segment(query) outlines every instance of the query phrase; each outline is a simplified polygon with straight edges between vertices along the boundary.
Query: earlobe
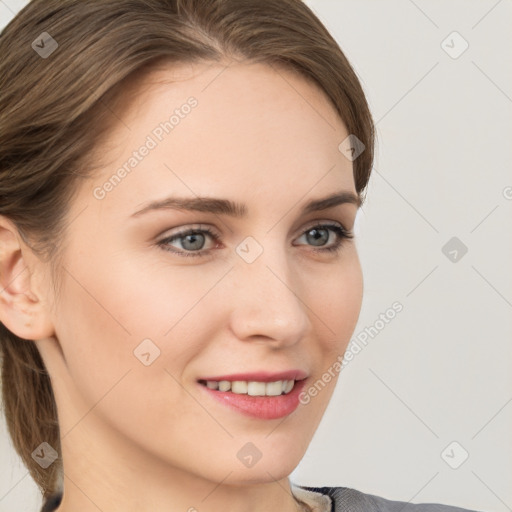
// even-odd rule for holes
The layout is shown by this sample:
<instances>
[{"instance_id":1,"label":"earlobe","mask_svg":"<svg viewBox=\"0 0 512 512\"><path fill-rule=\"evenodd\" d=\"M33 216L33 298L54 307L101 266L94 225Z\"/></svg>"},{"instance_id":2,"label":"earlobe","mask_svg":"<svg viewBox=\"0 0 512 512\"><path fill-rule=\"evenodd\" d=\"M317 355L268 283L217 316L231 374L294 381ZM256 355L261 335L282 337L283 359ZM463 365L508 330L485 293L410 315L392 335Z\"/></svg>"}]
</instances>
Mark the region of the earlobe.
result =
<instances>
[{"instance_id":1,"label":"earlobe","mask_svg":"<svg viewBox=\"0 0 512 512\"><path fill-rule=\"evenodd\" d=\"M35 277L35 268L31 268L27 263L30 253L30 249L23 241L14 223L5 217L0 216L0 320L8 330L23 339L35 340L50 337L55 333L46 307L46 298L34 287Z\"/></svg>"}]
</instances>

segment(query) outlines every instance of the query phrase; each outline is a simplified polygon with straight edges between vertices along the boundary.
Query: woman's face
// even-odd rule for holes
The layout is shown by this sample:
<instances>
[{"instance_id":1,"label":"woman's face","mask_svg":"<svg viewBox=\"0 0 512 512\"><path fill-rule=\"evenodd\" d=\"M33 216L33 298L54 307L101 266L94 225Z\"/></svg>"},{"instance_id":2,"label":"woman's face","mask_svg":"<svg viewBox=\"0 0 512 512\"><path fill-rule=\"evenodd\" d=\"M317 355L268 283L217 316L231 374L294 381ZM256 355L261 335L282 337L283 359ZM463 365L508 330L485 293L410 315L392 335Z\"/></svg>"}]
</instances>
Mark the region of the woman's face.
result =
<instances>
[{"instance_id":1,"label":"woman's face","mask_svg":"<svg viewBox=\"0 0 512 512\"><path fill-rule=\"evenodd\" d=\"M140 91L129 110L114 113L120 120L99 153L108 163L82 185L72 203L65 246L62 289L50 314L56 337L37 342L52 377L58 404L65 463L83 456L83 468L103 464L112 469L118 459L126 469L149 475L158 469L225 483L261 483L288 476L303 456L333 392L340 360L356 325L362 298L362 277L354 241L337 234L336 225L351 231L358 207L351 162L337 148L350 134L320 90L292 73L261 64L238 64L229 66L206 64L185 65L153 74L161 83ZM235 386L238 393L208 389L200 380L224 377L239 381L287 380L307 378L289 397L243 398L244 383ZM326 198L339 193L343 200L324 209L304 209L310 202ZM306 391L329 370L329 375L313 397ZM235 216L224 202L240 205ZM252 392L261 393L261 384L248 384ZM172 204L179 199L184 205L180 208ZM267 386L275 391L282 383Z\"/></svg>"}]
</instances>

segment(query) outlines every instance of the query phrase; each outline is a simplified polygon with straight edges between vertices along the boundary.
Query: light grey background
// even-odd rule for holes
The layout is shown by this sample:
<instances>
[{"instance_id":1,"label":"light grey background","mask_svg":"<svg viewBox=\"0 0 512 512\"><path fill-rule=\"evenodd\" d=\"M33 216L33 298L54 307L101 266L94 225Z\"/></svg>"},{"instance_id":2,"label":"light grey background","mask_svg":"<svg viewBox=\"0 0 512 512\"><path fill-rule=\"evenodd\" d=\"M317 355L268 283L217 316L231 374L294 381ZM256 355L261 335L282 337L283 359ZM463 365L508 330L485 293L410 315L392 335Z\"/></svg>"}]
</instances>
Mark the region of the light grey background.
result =
<instances>
[{"instance_id":1,"label":"light grey background","mask_svg":"<svg viewBox=\"0 0 512 512\"><path fill-rule=\"evenodd\" d=\"M359 248L365 279L365 299L354 337L370 328L396 300L404 309L372 338L342 371L334 396L305 457L291 476L293 482L306 485L350 487L396 500L452 504L476 510L500 512L512 511L512 170L512 61L510 57L512 0L307 0L310 5L338 41L363 82L377 126L378 140L376 164L365 204L358 217ZM3 419L0 423L0 512L37 509L40 503L37 489L11 448ZM27 1L0 0L0 26L4 26ZM469 249L465 255L458 249L441 250L453 236ZM455 470L447 464L456 464L465 452L470 456Z\"/></svg>"}]
</instances>

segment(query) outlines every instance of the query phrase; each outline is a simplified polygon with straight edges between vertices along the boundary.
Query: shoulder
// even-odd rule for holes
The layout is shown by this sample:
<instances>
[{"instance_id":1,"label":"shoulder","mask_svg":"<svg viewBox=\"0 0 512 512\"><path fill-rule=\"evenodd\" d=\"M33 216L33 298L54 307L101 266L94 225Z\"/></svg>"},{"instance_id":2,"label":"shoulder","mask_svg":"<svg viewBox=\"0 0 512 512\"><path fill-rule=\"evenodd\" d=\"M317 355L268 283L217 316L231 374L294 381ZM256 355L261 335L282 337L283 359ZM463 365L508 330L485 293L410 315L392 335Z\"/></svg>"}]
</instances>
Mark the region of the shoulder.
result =
<instances>
[{"instance_id":1,"label":"shoulder","mask_svg":"<svg viewBox=\"0 0 512 512\"><path fill-rule=\"evenodd\" d=\"M367 494L357 490L343 487L315 487L299 486L303 489L329 496L333 505L330 512L479 512L458 507L434 503L415 504L402 501L394 501L381 497L375 495Z\"/></svg>"}]
</instances>

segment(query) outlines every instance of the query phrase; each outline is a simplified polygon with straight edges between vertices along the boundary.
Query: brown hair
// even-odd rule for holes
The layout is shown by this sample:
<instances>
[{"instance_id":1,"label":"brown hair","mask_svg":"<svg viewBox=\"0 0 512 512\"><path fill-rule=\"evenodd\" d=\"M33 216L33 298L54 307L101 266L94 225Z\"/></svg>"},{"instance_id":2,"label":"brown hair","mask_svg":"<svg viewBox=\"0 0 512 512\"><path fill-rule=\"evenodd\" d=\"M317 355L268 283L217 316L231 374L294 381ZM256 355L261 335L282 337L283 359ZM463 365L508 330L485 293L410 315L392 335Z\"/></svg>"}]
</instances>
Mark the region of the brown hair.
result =
<instances>
[{"instance_id":1,"label":"brown hair","mask_svg":"<svg viewBox=\"0 0 512 512\"><path fill-rule=\"evenodd\" d=\"M374 126L364 93L357 76L336 42L309 8L299 0L33 0L1 32L0 43L0 214L13 221L22 237L40 257L50 262L55 280L65 232L67 208L80 182L98 162L91 157L103 134L118 121L111 106L120 100L130 81L141 77L158 64L199 61L217 61L226 57L266 63L293 70L318 84L332 103L349 131L364 144L365 150L353 163L356 189L360 195L367 185L373 162ZM57 491L63 468L60 456L47 470L34 461L31 454L45 440L60 454L61 450L57 410L49 375L34 343L17 337L0 324L0 347L3 403L8 429L14 446L45 498ZM55 39L58 47L45 57L36 50L53 48L43 32Z\"/></svg>"}]
</instances>

